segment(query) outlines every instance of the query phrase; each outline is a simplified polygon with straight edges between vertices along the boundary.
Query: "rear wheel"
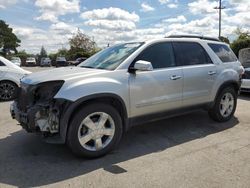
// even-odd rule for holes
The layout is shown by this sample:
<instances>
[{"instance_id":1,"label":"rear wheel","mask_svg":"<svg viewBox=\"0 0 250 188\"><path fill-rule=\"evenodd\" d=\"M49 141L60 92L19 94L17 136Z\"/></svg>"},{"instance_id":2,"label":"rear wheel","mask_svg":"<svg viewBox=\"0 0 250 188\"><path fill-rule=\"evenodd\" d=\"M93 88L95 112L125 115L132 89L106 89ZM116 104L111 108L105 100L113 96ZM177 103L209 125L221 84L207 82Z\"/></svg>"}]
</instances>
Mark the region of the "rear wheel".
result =
<instances>
[{"instance_id":1,"label":"rear wheel","mask_svg":"<svg viewBox=\"0 0 250 188\"><path fill-rule=\"evenodd\" d=\"M116 109L111 106L106 104L95 103L86 106L78 111L75 115L70 125L67 137L67 144L76 155L86 157L92 158L99 157L108 153L117 146L120 141L122 134L122 121L120 116Z\"/></svg>"},{"instance_id":2,"label":"rear wheel","mask_svg":"<svg viewBox=\"0 0 250 188\"><path fill-rule=\"evenodd\" d=\"M14 99L15 98L15 94L18 87L17 86L15 83L8 81L4 81L0 82L0 100L3 101L9 101Z\"/></svg>"},{"instance_id":3,"label":"rear wheel","mask_svg":"<svg viewBox=\"0 0 250 188\"><path fill-rule=\"evenodd\" d=\"M228 88L223 89L217 97L213 106L209 111L209 113L210 117L216 121L220 122L224 122L230 120L232 116L233 116L236 109L237 103L237 95L235 89L231 87L226 87Z\"/></svg>"}]
</instances>

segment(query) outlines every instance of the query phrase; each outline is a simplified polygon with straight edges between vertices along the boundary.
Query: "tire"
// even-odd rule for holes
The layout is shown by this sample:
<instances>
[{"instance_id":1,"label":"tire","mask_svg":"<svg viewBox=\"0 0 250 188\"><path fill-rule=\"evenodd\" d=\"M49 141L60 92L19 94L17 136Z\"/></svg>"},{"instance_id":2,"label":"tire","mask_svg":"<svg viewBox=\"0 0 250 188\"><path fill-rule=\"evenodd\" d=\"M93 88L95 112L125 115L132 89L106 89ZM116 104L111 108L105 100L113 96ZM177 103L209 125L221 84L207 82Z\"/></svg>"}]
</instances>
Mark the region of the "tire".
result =
<instances>
[{"instance_id":1,"label":"tire","mask_svg":"<svg viewBox=\"0 0 250 188\"><path fill-rule=\"evenodd\" d=\"M10 101L14 99L16 95L17 89L18 88L16 84L10 81L1 81L0 84L0 101Z\"/></svg>"},{"instance_id":2,"label":"tire","mask_svg":"<svg viewBox=\"0 0 250 188\"><path fill-rule=\"evenodd\" d=\"M96 158L102 156L106 154L115 148L119 143L121 139L123 132L122 120L119 114L115 108L110 105L102 103L93 103L85 106L76 113L73 117L68 129L67 138L67 144L74 154L81 157L92 158ZM99 131L104 131L102 130L108 131L109 136L104 134ZM106 119L106 121L99 121L104 117L103 119ZM82 137L82 145L80 141Z\"/></svg>"},{"instance_id":3,"label":"tire","mask_svg":"<svg viewBox=\"0 0 250 188\"><path fill-rule=\"evenodd\" d=\"M230 120L234 114L237 104L237 95L235 89L232 87L226 87L219 93L215 100L215 102L213 106L209 111L209 116L214 120L220 122L224 122ZM224 113L222 112L225 111ZM228 103L227 101L228 99Z\"/></svg>"}]
</instances>

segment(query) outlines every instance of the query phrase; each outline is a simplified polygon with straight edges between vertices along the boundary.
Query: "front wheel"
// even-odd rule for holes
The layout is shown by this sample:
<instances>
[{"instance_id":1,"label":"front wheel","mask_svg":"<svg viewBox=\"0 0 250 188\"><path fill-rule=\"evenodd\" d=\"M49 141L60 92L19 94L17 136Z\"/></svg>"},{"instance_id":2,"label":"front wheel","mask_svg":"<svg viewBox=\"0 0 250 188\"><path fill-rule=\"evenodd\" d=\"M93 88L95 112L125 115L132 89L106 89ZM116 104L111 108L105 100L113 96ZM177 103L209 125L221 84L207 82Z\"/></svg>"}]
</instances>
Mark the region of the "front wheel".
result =
<instances>
[{"instance_id":1,"label":"front wheel","mask_svg":"<svg viewBox=\"0 0 250 188\"><path fill-rule=\"evenodd\" d=\"M74 116L70 125L69 130L67 136L67 143L70 148L76 155L91 158L99 157L106 154L115 148L119 143L122 136L122 121L120 116L116 109L110 105L106 104L94 103L85 106L77 112Z\"/></svg>"},{"instance_id":2,"label":"front wheel","mask_svg":"<svg viewBox=\"0 0 250 188\"><path fill-rule=\"evenodd\" d=\"M236 109L237 103L237 95L235 89L231 87L227 87L221 91L215 100L215 102L213 106L209 111L209 113L210 117L216 121L220 122L224 122L230 120L232 116L233 116Z\"/></svg>"},{"instance_id":3,"label":"front wheel","mask_svg":"<svg viewBox=\"0 0 250 188\"><path fill-rule=\"evenodd\" d=\"M1 82L0 83L0 101L9 101L14 99L15 97L16 91L18 87L17 86L15 83L8 81L3 81Z\"/></svg>"}]
</instances>

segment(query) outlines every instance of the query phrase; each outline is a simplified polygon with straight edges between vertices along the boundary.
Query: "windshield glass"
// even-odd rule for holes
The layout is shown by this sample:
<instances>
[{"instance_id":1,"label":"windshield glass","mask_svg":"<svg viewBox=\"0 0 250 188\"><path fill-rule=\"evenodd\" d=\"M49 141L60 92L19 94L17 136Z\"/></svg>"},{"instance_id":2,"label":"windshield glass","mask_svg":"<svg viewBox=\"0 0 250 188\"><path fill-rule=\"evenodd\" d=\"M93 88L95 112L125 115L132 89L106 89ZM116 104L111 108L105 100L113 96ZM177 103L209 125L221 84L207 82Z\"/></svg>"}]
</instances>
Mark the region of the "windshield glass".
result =
<instances>
[{"instance_id":1,"label":"windshield glass","mask_svg":"<svg viewBox=\"0 0 250 188\"><path fill-rule=\"evenodd\" d=\"M66 61L65 57L57 57L57 61Z\"/></svg>"},{"instance_id":2,"label":"windshield glass","mask_svg":"<svg viewBox=\"0 0 250 188\"><path fill-rule=\"evenodd\" d=\"M27 61L35 61L35 58L27 58Z\"/></svg>"},{"instance_id":3,"label":"windshield glass","mask_svg":"<svg viewBox=\"0 0 250 188\"><path fill-rule=\"evenodd\" d=\"M114 46L103 50L89 58L79 65L81 67L91 68L102 69L113 70L115 69L128 57L142 45L144 43L140 43L136 42L137 43L128 43L116 45Z\"/></svg>"}]
</instances>

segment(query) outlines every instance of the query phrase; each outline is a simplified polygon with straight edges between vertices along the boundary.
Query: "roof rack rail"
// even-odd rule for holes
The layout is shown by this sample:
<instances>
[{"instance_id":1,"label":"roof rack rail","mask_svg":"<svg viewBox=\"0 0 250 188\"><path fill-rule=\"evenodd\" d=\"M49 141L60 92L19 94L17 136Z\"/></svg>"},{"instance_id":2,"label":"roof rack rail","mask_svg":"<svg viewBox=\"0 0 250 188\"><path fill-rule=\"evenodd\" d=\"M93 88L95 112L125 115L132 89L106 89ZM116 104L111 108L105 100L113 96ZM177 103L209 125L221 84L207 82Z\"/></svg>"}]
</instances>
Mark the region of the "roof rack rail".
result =
<instances>
[{"instance_id":1,"label":"roof rack rail","mask_svg":"<svg viewBox=\"0 0 250 188\"><path fill-rule=\"evenodd\" d=\"M197 38L205 40L217 41L221 41L217 38L213 37L208 37L200 35L171 35L164 38Z\"/></svg>"}]
</instances>

